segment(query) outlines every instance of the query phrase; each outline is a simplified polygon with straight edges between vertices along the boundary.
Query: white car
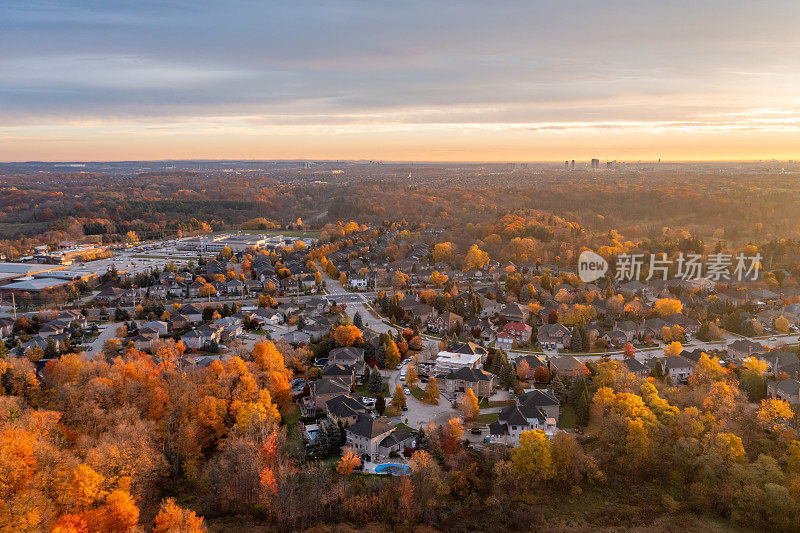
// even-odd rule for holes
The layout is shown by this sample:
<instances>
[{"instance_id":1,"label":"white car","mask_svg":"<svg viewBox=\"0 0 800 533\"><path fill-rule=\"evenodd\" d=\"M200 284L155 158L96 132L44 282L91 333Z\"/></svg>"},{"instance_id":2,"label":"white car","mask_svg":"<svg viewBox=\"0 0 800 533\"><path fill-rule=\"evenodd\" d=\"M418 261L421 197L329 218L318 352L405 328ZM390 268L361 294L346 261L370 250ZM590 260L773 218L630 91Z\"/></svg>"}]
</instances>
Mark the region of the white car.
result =
<instances>
[{"instance_id":1,"label":"white car","mask_svg":"<svg viewBox=\"0 0 800 533\"><path fill-rule=\"evenodd\" d=\"M771 337L770 336L769 341L775 341L777 340L776 337Z\"/></svg>"},{"instance_id":2,"label":"white car","mask_svg":"<svg viewBox=\"0 0 800 533\"><path fill-rule=\"evenodd\" d=\"M405 395L410 395L410 389L408 387L404 387L403 391Z\"/></svg>"}]
</instances>

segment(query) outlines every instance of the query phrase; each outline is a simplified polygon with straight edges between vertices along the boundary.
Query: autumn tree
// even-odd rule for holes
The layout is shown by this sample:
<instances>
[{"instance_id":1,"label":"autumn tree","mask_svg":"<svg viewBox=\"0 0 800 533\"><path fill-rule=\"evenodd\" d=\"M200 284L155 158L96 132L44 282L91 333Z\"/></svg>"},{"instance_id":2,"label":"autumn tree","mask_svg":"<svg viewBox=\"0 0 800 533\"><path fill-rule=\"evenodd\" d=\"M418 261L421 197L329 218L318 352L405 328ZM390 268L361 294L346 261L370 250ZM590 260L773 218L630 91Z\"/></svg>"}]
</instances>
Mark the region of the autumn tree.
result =
<instances>
[{"instance_id":1,"label":"autumn tree","mask_svg":"<svg viewBox=\"0 0 800 533\"><path fill-rule=\"evenodd\" d=\"M393 395L390 403L393 407L399 411L406 406L406 400L405 395L403 389L401 385L397 385Z\"/></svg>"},{"instance_id":2,"label":"autumn tree","mask_svg":"<svg viewBox=\"0 0 800 533\"><path fill-rule=\"evenodd\" d=\"M480 407L478 399L472 389L470 387L462 397L461 402L461 409L464 416L465 420L472 420L478 417Z\"/></svg>"},{"instance_id":3,"label":"autumn tree","mask_svg":"<svg viewBox=\"0 0 800 533\"><path fill-rule=\"evenodd\" d=\"M397 345L394 340L390 337L388 337L386 343L386 349L385 368L395 368L400 362L400 353Z\"/></svg>"},{"instance_id":4,"label":"autumn tree","mask_svg":"<svg viewBox=\"0 0 800 533\"><path fill-rule=\"evenodd\" d=\"M489 262L489 258L488 254L480 249L477 244L473 244L468 251L465 257L464 264L464 270L481 269Z\"/></svg>"},{"instance_id":5,"label":"autumn tree","mask_svg":"<svg viewBox=\"0 0 800 533\"><path fill-rule=\"evenodd\" d=\"M623 357L631 359L635 357L635 350L633 346L630 342L627 342L623 348Z\"/></svg>"},{"instance_id":6,"label":"autumn tree","mask_svg":"<svg viewBox=\"0 0 800 533\"><path fill-rule=\"evenodd\" d=\"M549 439L542 430L523 431L520 435L519 444L511 450L511 460L516 477L521 483L529 484L535 481L544 481L550 479L553 474L553 466Z\"/></svg>"},{"instance_id":7,"label":"autumn tree","mask_svg":"<svg viewBox=\"0 0 800 533\"><path fill-rule=\"evenodd\" d=\"M664 354L667 356L678 356L683 350L683 345L679 342L675 341L668 344L663 347Z\"/></svg>"},{"instance_id":8,"label":"autumn tree","mask_svg":"<svg viewBox=\"0 0 800 533\"><path fill-rule=\"evenodd\" d=\"M361 460L352 448L347 448L341 458L335 470L341 475L348 476L354 472L361 464Z\"/></svg>"},{"instance_id":9,"label":"autumn tree","mask_svg":"<svg viewBox=\"0 0 800 533\"><path fill-rule=\"evenodd\" d=\"M347 325L341 325L336 327L334 331L334 339L339 346L345 347L349 347L355 344L362 342L362 333L359 328L351 324Z\"/></svg>"},{"instance_id":10,"label":"autumn tree","mask_svg":"<svg viewBox=\"0 0 800 533\"><path fill-rule=\"evenodd\" d=\"M186 533L201 533L204 531L203 522L203 518L196 516L195 512L184 509L177 505L173 498L167 498L160 506L159 511L154 520L153 529L153 533L171 533L175 532Z\"/></svg>"},{"instance_id":11,"label":"autumn tree","mask_svg":"<svg viewBox=\"0 0 800 533\"><path fill-rule=\"evenodd\" d=\"M774 326L777 331L782 334L788 333L790 329L790 324L788 320L782 316L778 316L774 321Z\"/></svg>"},{"instance_id":12,"label":"autumn tree","mask_svg":"<svg viewBox=\"0 0 800 533\"><path fill-rule=\"evenodd\" d=\"M789 403L783 400L772 398L768 398L761 401L760 407L757 412L757 418L763 427L769 431L776 432L786 427L789 421L794 417L794 413Z\"/></svg>"},{"instance_id":13,"label":"autumn tree","mask_svg":"<svg viewBox=\"0 0 800 533\"><path fill-rule=\"evenodd\" d=\"M435 243L432 253L433 258L435 262L443 262L448 263L452 262L454 255L454 248L452 242Z\"/></svg>"},{"instance_id":14,"label":"autumn tree","mask_svg":"<svg viewBox=\"0 0 800 533\"><path fill-rule=\"evenodd\" d=\"M435 377L431 377L426 385L425 389L424 402L431 404L438 404L438 400L440 395L439 390L438 383Z\"/></svg>"},{"instance_id":15,"label":"autumn tree","mask_svg":"<svg viewBox=\"0 0 800 533\"><path fill-rule=\"evenodd\" d=\"M681 313L683 308L683 304L680 299L670 298L663 298L656 301L654 305L654 309L659 316L664 316L676 313Z\"/></svg>"},{"instance_id":16,"label":"autumn tree","mask_svg":"<svg viewBox=\"0 0 800 533\"><path fill-rule=\"evenodd\" d=\"M409 364L406 370L406 383L409 388L413 387L417 382L419 380L417 372L413 364Z\"/></svg>"}]
</instances>

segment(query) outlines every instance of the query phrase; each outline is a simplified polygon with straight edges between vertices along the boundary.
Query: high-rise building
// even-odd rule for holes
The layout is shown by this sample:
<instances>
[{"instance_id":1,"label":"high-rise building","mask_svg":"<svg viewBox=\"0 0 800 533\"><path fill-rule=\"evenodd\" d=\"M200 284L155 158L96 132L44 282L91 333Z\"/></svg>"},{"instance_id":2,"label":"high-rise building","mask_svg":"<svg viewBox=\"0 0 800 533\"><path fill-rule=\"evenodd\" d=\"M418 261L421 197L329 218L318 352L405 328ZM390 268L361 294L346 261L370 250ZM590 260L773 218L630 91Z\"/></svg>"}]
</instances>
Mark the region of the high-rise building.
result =
<instances>
[{"instance_id":1,"label":"high-rise building","mask_svg":"<svg viewBox=\"0 0 800 533\"><path fill-rule=\"evenodd\" d=\"M571 160L571 169L573 169L574 171L575 165L575 160L573 160L575 159Z\"/></svg>"},{"instance_id":2,"label":"high-rise building","mask_svg":"<svg viewBox=\"0 0 800 533\"><path fill-rule=\"evenodd\" d=\"M565 160L564 165L565 170L567 170L569 167L569 163L570 162L566 161Z\"/></svg>"},{"instance_id":3,"label":"high-rise building","mask_svg":"<svg viewBox=\"0 0 800 533\"><path fill-rule=\"evenodd\" d=\"M591 161L591 168L594 169L598 169L599 167L599 159L595 158L594 157Z\"/></svg>"}]
</instances>

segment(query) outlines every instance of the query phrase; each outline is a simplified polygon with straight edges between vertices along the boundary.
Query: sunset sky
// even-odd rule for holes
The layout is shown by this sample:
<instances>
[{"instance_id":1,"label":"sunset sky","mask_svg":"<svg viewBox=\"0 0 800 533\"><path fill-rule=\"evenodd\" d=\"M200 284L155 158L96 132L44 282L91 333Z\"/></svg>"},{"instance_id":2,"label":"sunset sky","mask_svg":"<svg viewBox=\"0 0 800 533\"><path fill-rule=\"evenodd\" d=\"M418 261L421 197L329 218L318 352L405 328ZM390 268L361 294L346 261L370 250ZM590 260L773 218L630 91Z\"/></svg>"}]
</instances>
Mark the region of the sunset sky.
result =
<instances>
[{"instance_id":1,"label":"sunset sky","mask_svg":"<svg viewBox=\"0 0 800 533\"><path fill-rule=\"evenodd\" d=\"M0 160L121 160L183 158L283 158L486 161L554 161L567 159L692 160L800 159L800 1L577 1L477 2L339 1L71 1L3 0L0 4Z\"/></svg>"}]
</instances>

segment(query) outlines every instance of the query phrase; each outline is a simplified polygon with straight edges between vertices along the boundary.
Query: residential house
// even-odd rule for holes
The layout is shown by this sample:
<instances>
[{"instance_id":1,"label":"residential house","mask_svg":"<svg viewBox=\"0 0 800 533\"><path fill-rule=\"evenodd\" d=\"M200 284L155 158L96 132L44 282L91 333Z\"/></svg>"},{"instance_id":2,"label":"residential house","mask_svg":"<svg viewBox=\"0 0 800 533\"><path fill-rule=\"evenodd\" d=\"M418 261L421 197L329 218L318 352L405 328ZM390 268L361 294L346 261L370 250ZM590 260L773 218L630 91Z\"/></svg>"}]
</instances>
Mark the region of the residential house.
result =
<instances>
[{"instance_id":1,"label":"residential house","mask_svg":"<svg viewBox=\"0 0 800 533\"><path fill-rule=\"evenodd\" d=\"M527 306L524 306L515 302L503 306L500 311L500 317L509 322L526 322L530 316L530 312Z\"/></svg>"},{"instance_id":2,"label":"residential house","mask_svg":"<svg viewBox=\"0 0 800 533\"><path fill-rule=\"evenodd\" d=\"M488 398L492 393L494 387L495 379L495 375L481 369L466 367L462 367L451 371L440 379L445 391L451 394L464 393L470 388L478 396Z\"/></svg>"},{"instance_id":3,"label":"residential house","mask_svg":"<svg viewBox=\"0 0 800 533\"><path fill-rule=\"evenodd\" d=\"M448 332L459 323L463 325L463 317L449 311L445 311L434 318L430 318L427 322L427 326L428 330L436 333L443 334Z\"/></svg>"},{"instance_id":4,"label":"residential house","mask_svg":"<svg viewBox=\"0 0 800 533\"><path fill-rule=\"evenodd\" d=\"M433 374L438 376L447 374L453 370L464 368L470 368L475 369L479 368L482 357L480 354L472 354L456 353L448 351L440 351L437 355L433 369Z\"/></svg>"},{"instance_id":5,"label":"residential house","mask_svg":"<svg viewBox=\"0 0 800 533\"><path fill-rule=\"evenodd\" d=\"M628 371L632 373L638 377L645 378L650 374L650 369L648 366L634 358L625 357L622 361L628 370Z\"/></svg>"},{"instance_id":6,"label":"residential house","mask_svg":"<svg viewBox=\"0 0 800 533\"><path fill-rule=\"evenodd\" d=\"M680 356L668 356L661 359L662 371L665 376L668 374L674 383L686 383L696 364L697 363Z\"/></svg>"},{"instance_id":7,"label":"residential house","mask_svg":"<svg viewBox=\"0 0 800 533\"><path fill-rule=\"evenodd\" d=\"M537 333L537 339L540 345L546 349L555 349L564 348L570 344L571 338L571 332L567 327L559 323L553 324L544 324L539 327Z\"/></svg>"},{"instance_id":8,"label":"residential house","mask_svg":"<svg viewBox=\"0 0 800 533\"><path fill-rule=\"evenodd\" d=\"M411 448L415 447L415 441L411 432L407 430L399 430L395 427L390 425L388 419L381 417L375 419L366 415L360 415L355 423L346 429L346 440L348 445L353 447L360 454L374 460L378 458L387 456L393 452L400 453L406 447ZM397 431L397 435L391 436Z\"/></svg>"},{"instance_id":9,"label":"residential house","mask_svg":"<svg viewBox=\"0 0 800 533\"><path fill-rule=\"evenodd\" d=\"M767 385L767 396L771 398L781 399L793 405L800 404L800 381L793 379L787 379L779 381L770 381Z\"/></svg>"},{"instance_id":10,"label":"residential house","mask_svg":"<svg viewBox=\"0 0 800 533\"><path fill-rule=\"evenodd\" d=\"M359 401L348 394L340 394L328 400L325 404L325 411L328 418L334 423L342 422L351 425L356 423L360 415L367 413L367 408Z\"/></svg>"},{"instance_id":11,"label":"residential house","mask_svg":"<svg viewBox=\"0 0 800 533\"><path fill-rule=\"evenodd\" d=\"M489 443L506 444L512 446L518 445L523 431L542 430L551 438L555 435L557 419L546 416L542 410L532 405L528 406L516 404L500 410L498 422L489 425Z\"/></svg>"},{"instance_id":12,"label":"residential house","mask_svg":"<svg viewBox=\"0 0 800 533\"><path fill-rule=\"evenodd\" d=\"M355 366L338 363L328 363L322 370L321 377L329 379L335 379L352 387L355 383Z\"/></svg>"},{"instance_id":13,"label":"residential house","mask_svg":"<svg viewBox=\"0 0 800 533\"><path fill-rule=\"evenodd\" d=\"M551 372L555 372L560 376L570 377L571 378L588 374L588 371L584 363L572 356L564 356L560 357L553 357L549 360Z\"/></svg>"},{"instance_id":14,"label":"residential house","mask_svg":"<svg viewBox=\"0 0 800 533\"><path fill-rule=\"evenodd\" d=\"M740 339L730 343L727 347L727 351L729 358L736 360L742 360L756 353L766 353L766 348L762 345L753 341L745 339Z\"/></svg>"}]
</instances>

